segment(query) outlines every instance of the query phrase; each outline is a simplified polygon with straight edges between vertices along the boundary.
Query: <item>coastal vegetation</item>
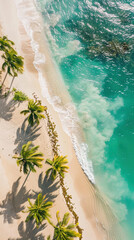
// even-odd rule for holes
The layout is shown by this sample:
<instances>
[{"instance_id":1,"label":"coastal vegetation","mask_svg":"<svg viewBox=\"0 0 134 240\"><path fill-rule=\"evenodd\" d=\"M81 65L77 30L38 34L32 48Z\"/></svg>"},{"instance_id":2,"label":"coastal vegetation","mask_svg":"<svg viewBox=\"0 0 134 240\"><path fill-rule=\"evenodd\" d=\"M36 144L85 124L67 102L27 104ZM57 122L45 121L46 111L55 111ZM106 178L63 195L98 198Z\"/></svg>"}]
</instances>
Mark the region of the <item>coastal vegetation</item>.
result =
<instances>
[{"instance_id":1,"label":"coastal vegetation","mask_svg":"<svg viewBox=\"0 0 134 240\"><path fill-rule=\"evenodd\" d=\"M60 218L59 212L58 210L56 214L57 222L59 222L55 225L51 223L54 228L54 235L53 239L60 240L71 240L75 238L73 237L80 237L81 235L75 231L76 225L71 223L72 224L68 224L69 222L69 213L65 213L62 220ZM52 239L50 237L50 235L48 239Z\"/></svg>"},{"instance_id":2,"label":"coastal vegetation","mask_svg":"<svg viewBox=\"0 0 134 240\"><path fill-rule=\"evenodd\" d=\"M39 193L33 205L31 201L28 197L29 206L30 205L26 211L22 211L29 213L26 219L26 222L33 219L37 227L45 220L54 227L54 233L53 240L60 240L64 239L69 240L73 239L77 237L82 240L82 229L79 227L78 222L79 217L74 210L74 205L71 201L72 197L67 193L67 189L64 183L64 177L69 167L67 165L68 161L66 156L60 156L59 153L58 134L56 130L56 125L51 119L46 106L43 106L40 100L34 95L34 99L29 99L23 92L19 91L14 88L12 92L14 93L13 100L19 102L28 101L28 108L20 112L20 114L28 115L27 119L30 126L39 125L40 121L41 120L46 118L47 122L48 135L49 135L51 141L53 158L46 160L46 164L50 165L46 172L46 178L52 177L53 181L55 180L58 175L60 182L60 186L67 206L73 217L75 221L75 224L68 224L69 220L69 213L65 213L62 220L60 220L59 213L58 211L56 215L58 223L55 226L50 220L51 216L49 211L53 204L54 203L48 200L45 195L43 197L42 193ZM17 77L19 73L23 74L23 67L24 63L23 61L23 57L17 55L17 52L13 49L14 43L5 36L0 37L0 51L4 52L1 57L3 61L2 67L2 71L6 71L6 74L1 85L1 91L3 87L8 74L13 77L9 89L10 90L15 77ZM41 168L43 159L43 153L38 152L39 146L33 146L32 142L29 141L25 144L23 144L20 154L16 154L12 157L17 160L17 164L20 168L20 171L27 175L26 179L23 184L21 188L23 187L31 171L36 172L36 167ZM49 235L47 239L52 239ZM78 232L74 231L77 227Z\"/></svg>"},{"instance_id":3,"label":"coastal vegetation","mask_svg":"<svg viewBox=\"0 0 134 240\"><path fill-rule=\"evenodd\" d=\"M12 75L12 80L10 86L9 90L10 88L11 90L11 87L16 76L17 78L18 74L19 73L23 74L23 57L19 56L18 56L16 51L11 49L12 50L6 51L5 51L3 55L2 56L2 57L4 61L4 63L2 65L2 70L5 71L6 69L6 74L3 81L1 86L3 86L4 83L6 79L8 73L11 77Z\"/></svg>"},{"instance_id":4,"label":"coastal vegetation","mask_svg":"<svg viewBox=\"0 0 134 240\"><path fill-rule=\"evenodd\" d=\"M46 200L48 199L44 196L46 195L42 196L42 193L40 193L39 195L38 193L37 199L36 199L34 204L33 205L28 197L28 199L29 205L31 206L29 206L27 211L22 211L24 212L28 212L29 214L26 219L26 222L30 221L28 220L33 220L34 218L37 228L38 228L41 223L45 220L48 220L46 221L50 222L50 218L51 216L49 212L49 209L52 207L53 203L49 201Z\"/></svg>"},{"instance_id":5,"label":"coastal vegetation","mask_svg":"<svg viewBox=\"0 0 134 240\"><path fill-rule=\"evenodd\" d=\"M24 174L28 174L28 172L33 171L31 172L36 172L35 166L41 168L42 166L42 161L44 160L43 155L41 152L37 152L37 151L39 147L40 146L31 147L32 143L32 142L28 141L30 142L28 142L22 146L22 148L21 152L19 156L13 156L13 158L17 159L17 165L20 166L20 171L24 170L23 171Z\"/></svg>"},{"instance_id":6,"label":"coastal vegetation","mask_svg":"<svg viewBox=\"0 0 134 240\"><path fill-rule=\"evenodd\" d=\"M18 89L13 88L13 91L12 91L14 95L13 100L15 101L22 102L28 100L28 98L26 94L21 91L17 90Z\"/></svg>"},{"instance_id":7,"label":"coastal vegetation","mask_svg":"<svg viewBox=\"0 0 134 240\"><path fill-rule=\"evenodd\" d=\"M52 149L54 156L56 155L57 157L58 155L60 145L58 143L58 134L56 130L56 126L54 122L52 122L50 118L50 114L48 112L46 107L45 112L45 113L47 120L48 135L49 135L51 141Z\"/></svg>"},{"instance_id":8,"label":"coastal vegetation","mask_svg":"<svg viewBox=\"0 0 134 240\"><path fill-rule=\"evenodd\" d=\"M78 225L79 219L78 215L77 214L74 209L74 205L71 200L72 200L72 196L68 194L66 186L65 187L64 177L63 177L60 175L59 174L60 186L62 190L62 193L65 200L67 206L70 212L71 212L75 222L75 224L79 234L80 234L79 239L81 240L82 238L82 233L83 229ZM47 121L48 133L51 140L52 148L54 156L59 156L59 147L60 145L58 143L58 133L56 131L56 125L51 120L49 113L45 110Z\"/></svg>"},{"instance_id":9,"label":"coastal vegetation","mask_svg":"<svg viewBox=\"0 0 134 240\"><path fill-rule=\"evenodd\" d=\"M40 101L36 99L32 100L34 99L30 99L29 101L28 99L28 109L21 111L21 115L22 114L26 115L29 114L28 119L29 124L32 126L35 124L39 125L38 124L40 123L40 119L45 118L44 114L43 113L46 108L47 107L45 107L41 105L41 101Z\"/></svg>"},{"instance_id":10,"label":"coastal vegetation","mask_svg":"<svg viewBox=\"0 0 134 240\"><path fill-rule=\"evenodd\" d=\"M0 37L0 51L4 51L5 52L11 49L13 49L13 47L11 46L15 45L14 42L8 39L7 36L2 36L4 37Z\"/></svg>"},{"instance_id":11,"label":"coastal vegetation","mask_svg":"<svg viewBox=\"0 0 134 240\"><path fill-rule=\"evenodd\" d=\"M68 159L67 161L66 156L62 157L64 156L54 156L54 159L53 160L47 159L46 162L48 164L51 166L48 170L47 168L46 175L49 176L47 175L51 174L52 179L55 180L58 174L62 177L64 178L64 173L68 171L67 170L69 167L65 165L68 163Z\"/></svg>"},{"instance_id":12,"label":"coastal vegetation","mask_svg":"<svg viewBox=\"0 0 134 240\"><path fill-rule=\"evenodd\" d=\"M15 49L13 48L14 44L14 42L10 40L5 36L1 37L0 38L0 51L4 52L3 53L1 57L3 61L2 67L2 71L6 72L5 76L1 85L1 90L3 86L8 75L12 76L12 80L9 89L10 90L12 86L14 80L18 75L20 73L22 74L24 70L24 58L21 56L17 55L17 53Z\"/></svg>"}]
</instances>

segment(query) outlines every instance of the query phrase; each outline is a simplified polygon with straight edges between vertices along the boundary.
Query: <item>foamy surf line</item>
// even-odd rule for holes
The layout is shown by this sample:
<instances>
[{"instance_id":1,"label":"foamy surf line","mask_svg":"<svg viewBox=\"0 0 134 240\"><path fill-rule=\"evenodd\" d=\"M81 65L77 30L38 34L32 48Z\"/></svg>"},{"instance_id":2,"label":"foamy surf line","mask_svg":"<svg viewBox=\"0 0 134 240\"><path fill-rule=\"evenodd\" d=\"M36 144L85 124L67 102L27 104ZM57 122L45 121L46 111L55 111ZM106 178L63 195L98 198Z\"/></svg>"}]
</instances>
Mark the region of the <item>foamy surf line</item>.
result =
<instances>
[{"instance_id":1,"label":"foamy surf line","mask_svg":"<svg viewBox=\"0 0 134 240\"><path fill-rule=\"evenodd\" d=\"M56 112L58 112L63 128L65 131L71 138L72 143L78 160L84 172L92 183L95 183L93 172L92 162L87 160L88 158L88 148L87 144L83 142L79 143L78 138L76 135L75 129L78 121L77 116L73 117L72 116L72 112L74 108L73 104L71 103L70 102L69 106L64 105L57 106L57 103L61 103L60 97L58 96L50 96L49 90L47 86L47 81L44 77L40 68L40 64L44 63L45 64L46 59L44 55L45 54L40 53L39 50L39 46L38 42L34 40L34 34L37 30L37 32L41 32L43 31L43 27L41 23L41 18L38 11L36 7L36 3L32 1L20 0L15 0L17 11L18 17L22 23L28 36L30 37L31 41L31 46L34 52L34 63L33 61L34 66L38 73L38 78L41 88L42 92L42 96L47 99L47 100L54 108Z\"/></svg>"}]
</instances>

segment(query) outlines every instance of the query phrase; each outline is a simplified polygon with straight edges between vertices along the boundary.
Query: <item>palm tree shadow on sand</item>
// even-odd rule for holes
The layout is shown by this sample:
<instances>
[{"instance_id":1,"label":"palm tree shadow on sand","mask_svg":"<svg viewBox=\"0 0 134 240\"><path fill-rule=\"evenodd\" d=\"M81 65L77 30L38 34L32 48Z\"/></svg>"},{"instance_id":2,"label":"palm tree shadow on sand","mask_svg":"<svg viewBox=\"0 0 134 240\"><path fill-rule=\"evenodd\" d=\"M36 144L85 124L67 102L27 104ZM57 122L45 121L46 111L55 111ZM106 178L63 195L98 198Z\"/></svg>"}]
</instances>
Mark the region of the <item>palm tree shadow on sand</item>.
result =
<instances>
[{"instance_id":1,"label":"palm tree shadow on sand","mask_svg":"<svg viewBox=\"0 0 134 240\"><path fill-rule=\"evenodd\" d=\"M39 232L43 230L44 230L46 226L46 224L44 224L40 225L37 229L34 222L29 221L29 222L26 223L26 224L23 222L20 223L18 227L18 232L20 236L19 238L10 238L7 240L45 240L44 235L43 237L42 233ZM26 227L23 226L27 225L26 226Z\"/></svg>"},{"instance_id":2,"label":"palm tree shadow on sand","mask_svg":"<svg viewBox=\"0 0 134 240\"><path fill-rule=\"evenodd\" d=\"M25 186L21 187L21 188L18 192L21 177L19 177L16 182L13 183L12 189L11 191L7 193L6 198L0 204L0 208L4 210L0 211L0 215L3 215L3 221L5 222L9 222L7 223L12 224L14 219L19 219L20 217L19 213L23 210L24 210L24 206L23 205L27 200L29 198L33 198L33 194L30 193L30 191L26 191L26 190Z\"/></svg>"},{"instance_id":3,"label":"palm tree shadow on sand","mask_svg":"<svg viewBox=\"0 0 134 240\"><path fill-rule=\"evenodd\" d=\"M37 132L39 131L41 127L39 127L36 125L32 127L29 125L27 125L27 120L26 118L22 124L22 126L17 129L15 142L14 142L17 146L14 151L16 152L20 152L22 148L22 146L28 142L29 141L33 141L41 134Z\"/></svg>"},{"instance_id":4,"label":"palm tree shadow on sand","mask_svg":"<svg viewBox=\"0 0 134 240\"><path fill-rule=\"evenodd\" d=\"M59 181L57 180L56 182L56 179L54 183L51 178L49 178L45 175L44 179L43 176L43 171L39 176L38 181L38 185L41 190L42 191L37 192L36 192L33 190L34 193L37 198L37 195L41 192L42 192L42 195L46 195L47 201L53 201L53 203L55 199L58 195L58 194L54 192L57 190L58 190L60 185L59 186Z\"/></svg>"},{"instance_id":5,"label":"palm tree shadow on sand","mask_svg":"<svg viewBox=\"0 0 134 240\"><path fill-rule=\"evenodd\" d=\"M0 118L2 118L7 121L11 120L12 118L13 113L15 110L15 109L17 102L16 103L13 99L9 100L11 99L7 96L8 97L0 98Z\"/></svg>"}]
</instances>

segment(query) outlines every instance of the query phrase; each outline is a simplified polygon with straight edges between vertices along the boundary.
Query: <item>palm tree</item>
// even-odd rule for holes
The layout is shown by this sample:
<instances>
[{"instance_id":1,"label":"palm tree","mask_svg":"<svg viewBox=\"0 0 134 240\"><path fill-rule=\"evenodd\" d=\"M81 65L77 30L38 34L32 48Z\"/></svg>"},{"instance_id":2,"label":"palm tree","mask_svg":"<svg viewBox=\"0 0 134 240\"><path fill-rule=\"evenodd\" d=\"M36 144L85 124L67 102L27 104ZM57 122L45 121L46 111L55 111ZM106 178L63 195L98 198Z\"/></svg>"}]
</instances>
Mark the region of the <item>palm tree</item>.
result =
<instances>
[{"instance_id":1,"label":"palm tree","mask_svg":"<svg viewBox=\"0 0 134 240\"><path fill-rule=\"evenodd\" d=\"M28 171L30 174L30 171L35 172L36 172L35 166L39 167L40 169L42 166L41 162L43 161L43 154L39 152L37 152L37 151L39 147L40 146L30 147L32 143L32 142L28 141L30 142L28 142L22 146L22 150L21 151L20 156L13 156L13 158L17 159L17 165L20 166L20 170L21 172L23 167L23 170L24 174L28 174Z\"/></svg>"},{"instance_id":2,"label":"palm tree","mask_svg":"<svg viewBox=\"0 0 134 240\"><path fill-rule=\"evenodd\" d=\"M78 224L77 225L73 224L69 224L68 226L69 218L69 213L65 213L63 219L64 220L60 220L59 211L57 211L56 216L58 222L56 226L52 224L54 228L54 238L52 239L57 240L72 240L77 237L81 237L81 234L80 234L74 230L75 228Z\"/></svg>"},{"instance_id":3,"label":"palm tree","mask_svg":"<svg viewBox=\"0 0 134 240\"><path fill-rule=\"evenodd\" d=\"M65 165L68 163L68 159L67 161L66 156L62 157L64 156L54 156L54 159L53 160L47 159L46 162L48 164L51 166L46 172L47 177L51 172L52 179L53 179L54 181L57 176L58 173L61 177L65 178L64 177L64 173L68 171L67 170L69 167Z\"/></svg>"},{"instance_id":4,"label":"palm tree","mask_svg":"<svg viewBox=\"0 0 134 240\"><path fill-rule=\"evenodd\" d=\"M49 221L47 222L50 222L50 219L51 215L49 214L49 210L52 206L54 204L50 201L47 201L47 197L46 199L45 194L43 197L41 192L39 195L38 193L37 199L36 199L34 204L31 203L30 199L28 199L28 201L30 205L31 206L29 206L27 211L22 211L24 212L28 212L29 214L26 219L26 223L27 222L30 220L31 220L35 219L36 225L38 229L40 223L41 224L45 219Z\"/></svg>"},{"instance_id":5,"label":"palm tree","mask_svg":"<svg viewBox=\"0 0 134 240\"><path fill-rule=\"evenodd\" d=\"M14 49L12 47L14 44L14 42L10 40L5 36L1 37L0 38L0 51L4 51L5 52L11 49Z\"/></svg>"},{"instance_id":6,"label":"palm tree","mask_svg":"<svg viewBox=\"0 0 134 240\"><path fill-rule=\"evenodd\" d=\"M24 59L22 56L14 55L14 60L13 58L14 62L14 64L15 68L14 66L13 76L10 86L9 90L10 89L11 89L13 82L16 76L17 78L18 74L18 73L22 74L24 70L24 63L23 59Z\"/></svg>"},{"instance_id":7,"label":"palm tree","mask_svg":"<svg viewBox=\"0 0 134 240\"><path fill-rule=\"evenodd\" d=\"M13 49L10 50L5 52L2 56L3 60L4 58L4 63L2 65L2 69L4 72L7 68L6 74L3 81L1 86L3 86L4 83L6 79L7 75L8 74L13 77L12 80L10 87L11 88L13 82L15 77L18 76L18 73L23 73L23 67L24 63L23 61L23 57L17 55L17 51L16 53Z\"/></svg>"},{"instance_id":8,"label":"palm tree","mask_svg":"<svg viewBox=\"0 0 134 240\"><path fill-rule=\"evenodd\" d=\"M41 105L41 101L37 100L38 99L32 100L34 99L30 99L28 102L28 109L26 110L20 111L22 112L20 113L25 115L29 113L28 120L29 123L32 127L36 122L37 126L39 124L39 120L43 118L45 118L45 117L42 113L46 108L46 107Z\"/></svg>"}]
</instances>

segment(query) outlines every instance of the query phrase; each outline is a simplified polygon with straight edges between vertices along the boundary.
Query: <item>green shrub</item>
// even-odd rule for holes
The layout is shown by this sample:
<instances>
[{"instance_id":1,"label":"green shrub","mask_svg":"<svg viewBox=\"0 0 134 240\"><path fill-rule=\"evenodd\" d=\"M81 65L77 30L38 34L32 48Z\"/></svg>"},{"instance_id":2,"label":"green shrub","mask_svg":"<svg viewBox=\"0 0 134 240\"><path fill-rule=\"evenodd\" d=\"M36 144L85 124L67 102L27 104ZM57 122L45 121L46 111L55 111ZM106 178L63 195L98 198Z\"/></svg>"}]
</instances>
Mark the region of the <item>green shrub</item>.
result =
<instances>
[{"instance_id":1,"label":"green shrub","mask_svg":"<svg viewBox=\"0 0 134 240\"><path fill-rule=\"evenodd\" d=\"M26 94L22 92L17 90L14 88L13 89L14 95L13 99L16 101L22 102L28 100L28 98Z\"/></svg>"}]
</instances>

